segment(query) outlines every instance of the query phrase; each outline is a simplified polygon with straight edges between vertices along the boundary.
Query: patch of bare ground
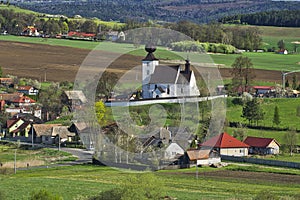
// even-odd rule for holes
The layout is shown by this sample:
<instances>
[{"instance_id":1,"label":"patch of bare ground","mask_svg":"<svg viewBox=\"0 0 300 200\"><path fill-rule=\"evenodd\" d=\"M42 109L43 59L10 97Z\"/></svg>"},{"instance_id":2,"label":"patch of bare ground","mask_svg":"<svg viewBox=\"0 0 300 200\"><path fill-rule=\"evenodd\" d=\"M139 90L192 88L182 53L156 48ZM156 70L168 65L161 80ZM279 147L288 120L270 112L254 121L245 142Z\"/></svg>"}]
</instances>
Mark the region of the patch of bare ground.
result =
<instances>
[{"instance_id":1,"label":"patch of bare ground","mask_svg":"<svg viewBox=\"0 0 300 200\"><path fill-rule=\"evenodd\" d=\"M199 177L206 177L219 178L240 179L244 179L256 181L260 181L264 182L266 181L270 182L287 183L300 184L300 176L298 175L278 174L274 173L258 172L240 171L220 170L221 171L205 172L199 172ZM189 172L165 172L167 173L190 176L195 176L195 173Z\"/></svg>"},{"instance_id":2,"label":"patch of bare ground","mask_svg":"<svg viewBox=\"0 0 300 200\"><path fill-rule=\"evenodd\" d=\"M31 78L44 81L46 75L46 81L74 81L78 70L85 58L90 52L90 50L67 47L55 46L40 44L34 44L4 41L0 41L0 66L2 67L4 74L9 74L21 77ZM120 75L124 73L132 68L141 64L142 57L130 55L122 55L110 65L108 70L116 73ZM275 71L255 69L256 80L261 80L281 83L281 71ZM219 70L223 78L231 78L231 73L229 68L220 68ZM112 53L111 52L99 51L103 59L111 57Z\"/></svg>"}]
</instances>

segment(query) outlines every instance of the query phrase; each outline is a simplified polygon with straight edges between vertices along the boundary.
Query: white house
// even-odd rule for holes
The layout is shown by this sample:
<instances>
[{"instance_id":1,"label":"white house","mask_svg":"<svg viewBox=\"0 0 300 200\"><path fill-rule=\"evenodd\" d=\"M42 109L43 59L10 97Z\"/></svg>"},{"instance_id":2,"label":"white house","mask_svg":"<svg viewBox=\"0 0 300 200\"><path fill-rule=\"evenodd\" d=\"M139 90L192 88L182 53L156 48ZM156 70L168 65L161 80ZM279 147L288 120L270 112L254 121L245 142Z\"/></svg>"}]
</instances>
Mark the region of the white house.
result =
<instances>
[{"instance_id":1,"label":"white house","mask_svg":"<svg viewBox=\"0 0 300 200\"><path fill-rule=\"evenodd\" d=\"M179 155L184 155L185 150L178 144L174 142L173 142L166 148L165 153L165 158L168 159L172 159Z\"/></svg>"},{"instance_id":2,"label":"white house","mask_svg":"<svg viewBox=\"0 0 300 200\"><path fill-rule=\"evenodd\" d=\"M143 59L142 64L142 96L144 99L151 98L157 98L180 97L184 97L199 96L200 94L199 90L196 83L196 79L194 73L190 68L189 60L186 60L185 67L183 70L180 65L172 66L160 65L158 59L156 59L153 53L156 51L156 48L152 46L146 46L145 50L148 52L147 56Z\"/></svg>"}]
</instances>

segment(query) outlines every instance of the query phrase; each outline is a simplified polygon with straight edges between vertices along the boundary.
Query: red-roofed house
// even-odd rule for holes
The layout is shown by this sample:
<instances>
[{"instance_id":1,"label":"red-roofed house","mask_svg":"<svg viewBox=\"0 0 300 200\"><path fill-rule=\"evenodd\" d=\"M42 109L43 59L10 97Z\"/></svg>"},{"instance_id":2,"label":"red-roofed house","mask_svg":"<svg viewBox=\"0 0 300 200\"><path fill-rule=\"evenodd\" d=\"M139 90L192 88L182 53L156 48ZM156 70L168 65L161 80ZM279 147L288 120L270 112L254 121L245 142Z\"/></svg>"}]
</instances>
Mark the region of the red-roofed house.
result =
<instances>
[{"instance_id":1,"label":"red-roofed house","mask_svg":"<svg viewBox=\"0 0 300 200\"><path fill-rule=\"evenodd\" d=\"M36 88L32 86L18 86L17 90L20 94L21 93L28 95L38 95L39 90Z\"/></svg>"},{"instance_id":2,"label":"red-roofed house","mask_svg":"<svg viewBox=\"0 0 300 200\"><path fill-rule=\"evenodd\" d=\"M16 107L29 106L35 105L36 101L32 99L31 98L26 96L21 96L23 97L18 97L12 100L11 103L15 105Z\"/></svg>"},{"instance_id":3,"label":"red-roofed house","mask_svg":"<svg viewBox=\"0 0 300 200\"><path fill-rule=\"evenodd\" d=\"M240 141L228 134L224 132L217 136L213 137L201 144L201 148L211 148L217 151L220 155L237 156L247 156L248 154L248 149L250 146Z\"/></svg>"},{"instance_id":4,"label":"red-roofed house","mask_svg":"<svg viewBox=\"0 0 300 200\"><path fill-rule=\"evenodd\" d=\"M19 137L23 137L27 138L28 137L28 133L30 129L31 124L29 123L31 122L26 121L21 118L17 118L15 119L11 119L7 120L6 125L7 129L7 133L6 137L11 138Z\"/></svg>"},{"instance_id":5,"label":"red-roofed house","mask_svg":"<svg viewBox=\"0 0 300 200\"><path fill-rule=\"evenodd\" d=\"M268 93L272 92L273 89L274 91L274 87L270 86L254 86L252 87L255 92L255 94L259 96L263 96L267 94Z\"/></svg>"},{"instance_id":6,"label":"red-roofed house","mask_svg":"<svg viewBox=\"0 0 300 200\"><path fill-rule=\"evenodd\" d=\"M252 137L248 136L244 141L244 143L248 144L250 146L249 151L250 154L264 154L262 155L271 154L279 154L279 151L280 145L276 140L272 138L268 138Z\"/></svg>"}]
</instances>

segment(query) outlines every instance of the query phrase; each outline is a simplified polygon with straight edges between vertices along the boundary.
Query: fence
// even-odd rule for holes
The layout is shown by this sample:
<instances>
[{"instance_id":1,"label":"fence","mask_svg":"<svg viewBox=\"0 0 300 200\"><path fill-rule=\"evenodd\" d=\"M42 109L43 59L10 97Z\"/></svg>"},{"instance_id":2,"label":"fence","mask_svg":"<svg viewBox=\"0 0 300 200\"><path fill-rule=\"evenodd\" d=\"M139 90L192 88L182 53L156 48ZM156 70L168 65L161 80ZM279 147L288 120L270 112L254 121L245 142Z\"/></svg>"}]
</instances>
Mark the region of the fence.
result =
<instances>
[{"instance_id":1,"label":"fence","mask_svg":"<svg viewBox=\"0 0 300 200\"><path fill-rule=\"evenodd\" d=\"M300 169L300 163L290 162L281 161L273 160L262 159L254 158L236 157L230 156L226 156L222 155L221 158L223 160L238 162L243 162L257 164L273 166L282 167L293 168Z\"/></svg>"}]
</instances>

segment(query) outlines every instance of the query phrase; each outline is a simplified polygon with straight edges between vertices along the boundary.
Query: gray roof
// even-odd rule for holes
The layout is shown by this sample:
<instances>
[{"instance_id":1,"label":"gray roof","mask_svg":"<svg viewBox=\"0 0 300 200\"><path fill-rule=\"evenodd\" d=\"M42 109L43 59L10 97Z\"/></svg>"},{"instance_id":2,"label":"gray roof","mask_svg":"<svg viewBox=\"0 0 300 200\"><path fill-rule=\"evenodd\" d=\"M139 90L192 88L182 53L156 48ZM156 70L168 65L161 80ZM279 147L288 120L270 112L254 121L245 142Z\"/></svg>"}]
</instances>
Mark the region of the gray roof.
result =
<instances>
[{"instance_id":1,"label":"gray roof","mask_svg":"<svg viewBox=\"0 0 300 200\"><path fill-rule=\"evenodd\" d=\"M178 78L177 83L178 84L188 84L190 81L192 72L190 71L187 73L184 72L186 71L181 71Z\"/></svg>"},{"instance_id":2,"label":"gray roof","mask_svg":"<svg viewBox=\"0 0 300 200\"><path fill-rule=\"evenodd\" d=\"M84 94L81 90L73 90L69 91L65 91L65 93L67 96L69 100L79 100L83 103L86 103L87 101L87 100Z\"/></svg>"},{"instance_id":3,"label":"gray roof","mask_svg":"<svg viewBox=\"0 0 300 200\"><path fill-rule=\"evenodd\" d=\"M180 67L179 65L175 66L170 66L158 65L157 67L156 65L154 72L151 76L150 82L148 83L167 83L172 84L176 83L177 76L178 70Z\"/></svg>"}]
</instances>

